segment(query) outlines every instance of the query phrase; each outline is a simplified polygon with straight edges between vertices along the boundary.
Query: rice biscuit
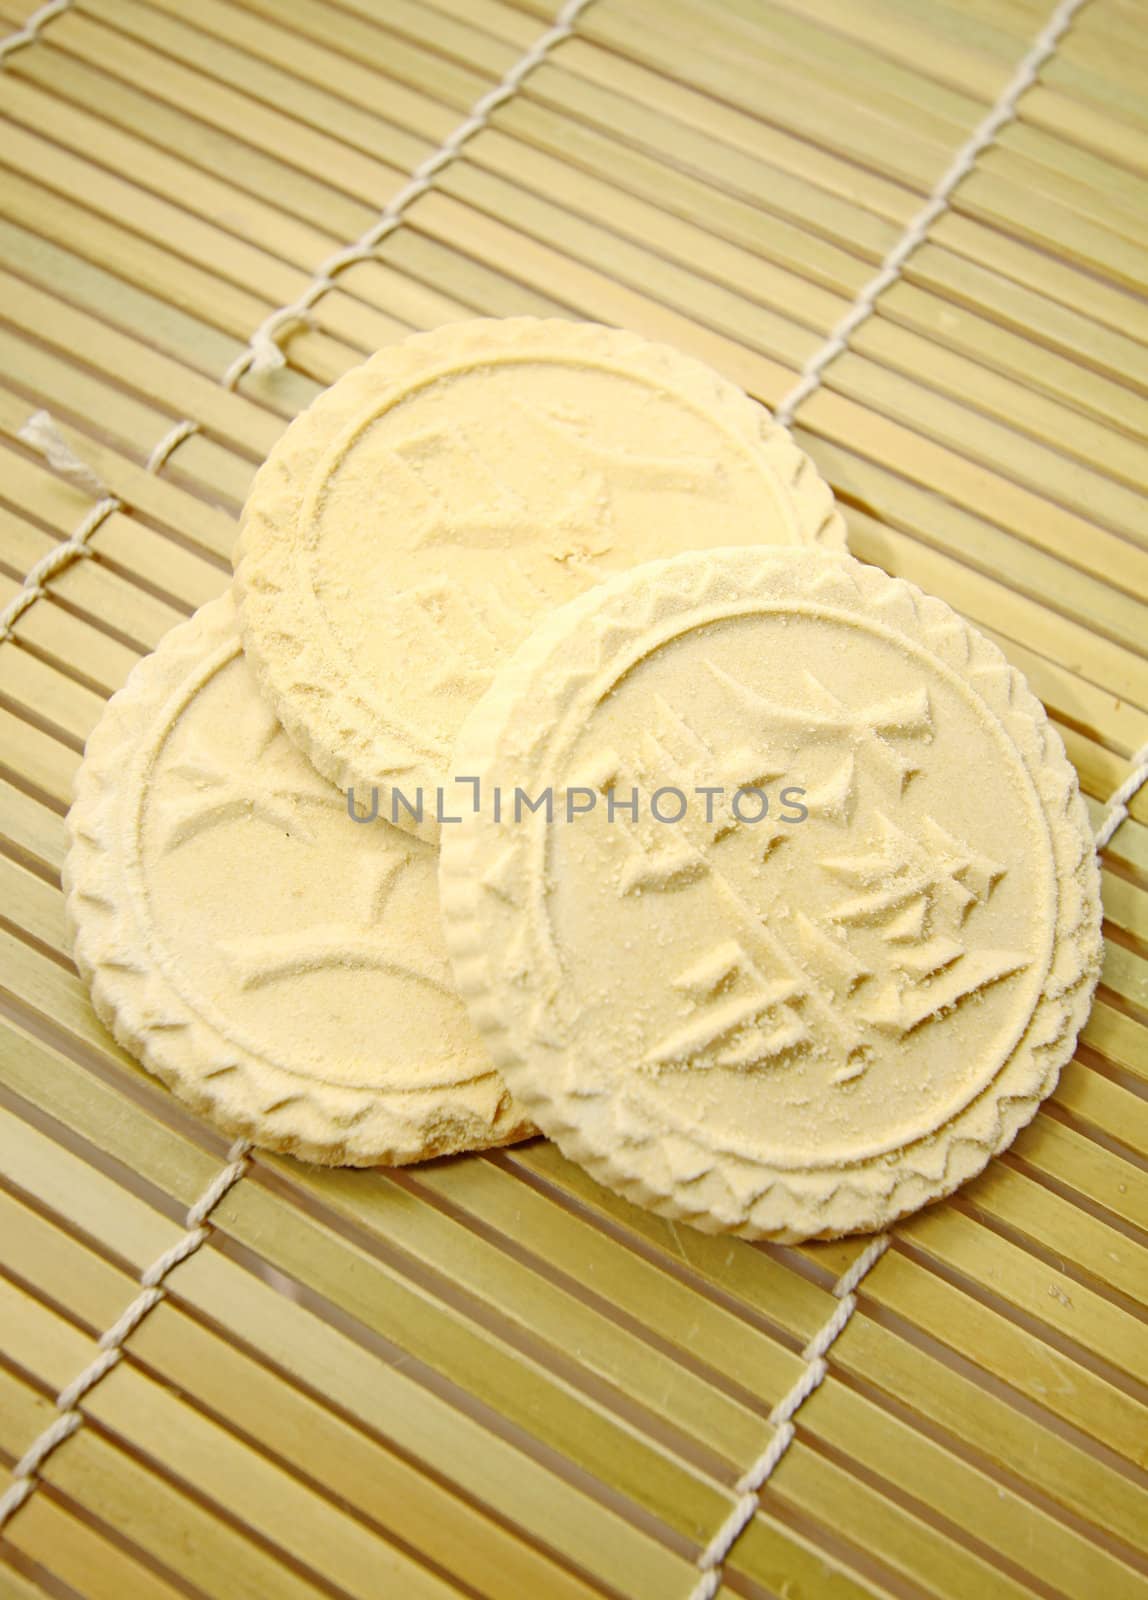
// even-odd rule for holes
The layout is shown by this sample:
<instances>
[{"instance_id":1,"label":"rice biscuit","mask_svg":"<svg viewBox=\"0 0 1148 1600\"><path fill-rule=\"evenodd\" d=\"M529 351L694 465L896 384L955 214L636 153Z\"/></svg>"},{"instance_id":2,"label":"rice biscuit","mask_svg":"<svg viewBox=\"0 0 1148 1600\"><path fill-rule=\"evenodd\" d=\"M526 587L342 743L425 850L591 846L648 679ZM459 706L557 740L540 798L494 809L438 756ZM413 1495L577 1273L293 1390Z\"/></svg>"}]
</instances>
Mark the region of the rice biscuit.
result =
<instances>
[{"instance_id":1,"label":"rice biscuit","mask_svg":"<svg viewBox=\"0 0 1148 1600\"><path fill-rule=\"evenodd\" d=\"M704 1228L788 1241L876 1229L956 1188L1009 1143L1051 1090L1087 1015L1102 953L1096 858L1075 774L1043 709L999 650L941 601L842 554L745 548L691 553L629 572L554 612L502 670L460 735L455 770L479 782L455 797L464 821L442 831L441 899L456 980L509 1086L544 1131L600 1181L641 1204ZM510 803L519 789L537 809Z\"/></svg>"},{"instance_id":2,"label":"rice biscuit","mask_svg":"<svg viewBox=\"0 0 1148 1600\"><path fill-rule=\"evenodd\" d=\"M337 382L291 425L257 475L245 510L237 553L236 584L244 645L261 686L287 731L323 775L342 787L381 784L390 820L431 837L457 729L501 662L546 611L622 569L691 547L763 542L844 544L844 525L826 483L766 410L703 364L629 333L585 323L514 318L449 325L381 351Z\"/></svg>"},{"instance_id":3,"label":"rice biscuit","mask_svg":"<svg viewBox=\"0 0 1148 1600\"><path fill-rule=\"evenodd\" d=\"M344 1165L389 1164L510 1141L532 1131L496 1073L453 988L440 930L433 849L381 822L355 823L340 792L324 782L287 739L258 693L242 655L230 595L206 605L137 665L93 732L77 780L64 878L75 959L91 988L96 1011L121 1044L193 1107L230 1133L312 1161Z\"/></svg>"}]
</instances>

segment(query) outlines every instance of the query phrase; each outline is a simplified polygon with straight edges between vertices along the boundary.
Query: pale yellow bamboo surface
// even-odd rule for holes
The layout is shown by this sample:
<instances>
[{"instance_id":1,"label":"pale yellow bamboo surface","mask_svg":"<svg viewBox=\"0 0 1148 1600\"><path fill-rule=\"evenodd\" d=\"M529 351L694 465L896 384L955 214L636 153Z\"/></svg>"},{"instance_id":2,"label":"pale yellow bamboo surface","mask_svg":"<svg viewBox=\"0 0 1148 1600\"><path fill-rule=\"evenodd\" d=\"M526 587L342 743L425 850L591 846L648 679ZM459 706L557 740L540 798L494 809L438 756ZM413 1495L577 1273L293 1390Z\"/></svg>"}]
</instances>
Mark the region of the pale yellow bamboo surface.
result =
<instances>
[{"instance_id":1,"label":"pale yellow bamboo surface","mask_svg":"<svg viewBox=\"0 0 1148 1600\"><path fill-rule=\"evenodd\" d=\"M775 407L866 288L1050 20L1044 0L593 0L367 260L345 267L305 321L279 330L287 368L222 384L264 319L305 292L321 261L354 241L555 19L546 0L79 0L44 17L0 73L0 607L94 506L16 437L29 412L46 408L117 501L82 557L54 574L0 649L0 1489L138 1291L140 1274L185 1234L185 1214L227 1162L224 1143L111 1044L67 958L59 883L64 813L85 736L138 655L227 582L234 521L256 466L294 412L365 353L415 330L477 314L549 313L620 323L699 355ZM703 1551L735 1504L735 1483L771 1439L770 1411L804 1371L803 1349L838 1308L831 1289L865 1242L787 1250L707 1238L628 1207L540 1143L399 1172L322 1172L258 1156L211 1214L210 1238L165 1278L166 1295L139 1323L0 1537L0 1600L424 1600L690 1600ZM1148 790L1141 790L1102 856L1108 954L1096 1008L1058 1091L1008 1153L958 1196L896 1229L722 1572L721 1596L1118 1600L1148 1593L1148 1180ZM1003 128L796 414L795 431L843 499L854 552L943 596L996 638L1044 700L1076 764L1096 822L1148 739L1148 7L1143 0L1087 0ZM25 26L28 0L0 0L0 37ZM160 463L152 451L181 422L193 423Z\"/></svg>"}]
</instances>

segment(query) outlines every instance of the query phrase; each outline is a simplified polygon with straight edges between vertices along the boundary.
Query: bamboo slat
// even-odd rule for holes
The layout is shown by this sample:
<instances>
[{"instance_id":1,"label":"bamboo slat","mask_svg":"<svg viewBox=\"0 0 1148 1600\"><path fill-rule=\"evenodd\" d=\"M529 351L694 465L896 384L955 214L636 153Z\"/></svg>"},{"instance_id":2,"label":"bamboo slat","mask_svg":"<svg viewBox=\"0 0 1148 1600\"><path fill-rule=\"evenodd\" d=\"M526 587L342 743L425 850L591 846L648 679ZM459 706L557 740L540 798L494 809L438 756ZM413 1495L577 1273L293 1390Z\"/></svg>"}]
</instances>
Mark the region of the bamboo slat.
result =
<instances>
[{"instance_id":1,"label":"bamboo slat","mask_svg":"<svg viewBox=\"0 0 1148 1600\"><path fill-rule=\"evenodd\" d=\"M11 703L24 717L33 717L47 725L56 736L81 748L88 734L103 711L104 701L102 697L59 672L25 650L7 650L0 653L0 696Z\"/></svg>"},{"instance_id":2,"label":"bamboo slat","mask_svg":"<svg viewBox=\"0 0 1148 1600\"><path fill-rule=\"evenodd\" d=\"M1098 1071L1085 1067L1082 1061L1072 1061L1063 1071L1058 1090L1058 1105L1063 1110L1134 1152L1144 1149L1148 1128L1145 1123L1146 1112L1142 1100ZM1101 1004L1097 1008L1098 1019L1117 1015ZM1110 1058L1115 1054L1111 1042L1106 1042Z\"/></svg>"},{"instance_id":3,"label":"bamboo slat","mask_svg":"<svg viewBox=\"0 0 1148 1600\"><path fill-rule=\"evenodd\" d=\"M1140 1053L1142 1042L1137 1022L1126 1014L1115 1010L1101 998L1094 1008L1082 1034L1085 1043L1099 1051L1104 1058L1133 1075L1148 1076L1148 1066ZM1141 1151L1145 1146L1138 1141L1136 1148Z\"/></svg>"},{"instance_id":4,"label":"bamboo slat","mask_svg":"<svg viewBox=\"0 0 1148 1600\"><path fill-rule=\"evenodd\" d=\"M3 59L0 87L0 607L94 506L18 438L29 412L44 407L118 504L0 643L0 1469L8 1472L56 1414L52 1398L87 1366L228 1156L222 1143L105 1034L70 963L59 882L66 806L85 737L139 655L227 582L236 519L254 470L292 416L367 351L470 314L590 316L678 344L776 406L854 306L1050 18L1043 0L595 0L432 179L370 259L341 270L304 319L276 331L286 366L234 375L257 327L307 289L324 258L352 243L554 21L555 0L75 0ZM465 1595L484 1600L699 1600L702 1554L735 1505L737 1479L779 1437L769 1413L807 1369L807 1348L841 1309L833 1285L862 1256L862 1240L787 1249L704 1236L621 1202L539 1140L397 1173L322 1172L255 1155L211 1214L207 1241L165 1272L163 1294L80 1402L82 1425L42 1461L38 1485L0 1532L1 1600ZM721 1571L719 1592L831 1600L1134 1597L1148 1585L1143 1351L1148 1285L1148 788L1102 852L1106 952L1099 998L1054 1096L1009 1150L957 1196L895 1228ZM796 413L796 434L842 499L852 551L945 597L994 638L1044 701L1078 771L1094 827L1148 739L1148 222L1148 49L1136 0L1093 0L1078 9L1034 83ZM0 38L24 25L26 0L0 0Z\"/></svg>"},{"instance_id":5,"label":"bamboo slat","mask_svg":"<svg viewBox=\"0 0 1148 1600\"><path fill-rule=\"evenodd\" d=\"M0 803L4 807L6 847L18 858L22 856L36 868L52 873L58 870L66 848L65 833L62 818L56 813L39 804L24 792L5 780L0 779Z\"/></svg>"}]
</instances>

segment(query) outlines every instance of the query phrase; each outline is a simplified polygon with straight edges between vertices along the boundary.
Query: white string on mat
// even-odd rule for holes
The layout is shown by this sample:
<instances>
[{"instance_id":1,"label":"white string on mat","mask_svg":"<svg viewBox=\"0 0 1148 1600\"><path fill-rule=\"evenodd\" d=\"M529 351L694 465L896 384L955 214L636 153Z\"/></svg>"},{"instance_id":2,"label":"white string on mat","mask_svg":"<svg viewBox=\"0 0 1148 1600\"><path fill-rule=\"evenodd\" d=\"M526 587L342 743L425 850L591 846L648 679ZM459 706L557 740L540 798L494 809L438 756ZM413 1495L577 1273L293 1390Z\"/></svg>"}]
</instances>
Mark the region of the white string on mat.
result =
<instances>
[{"instance_id":1,"label":"white string on mat","mask_svg":"<svg viewBox=\"0 0 1148 1600\"><path fill-rule=\"evenodd\" d=\"M20 587L0 612L0 643L12 637L16 621L45 593L50 579L74 561L91 555L89 540L111 514L123 508L122 502L112 493L93 470L69 446L46 411L38 411L18 430L18 437L41 452L54 470L81 489L99 498L71 534L54 546L27 571Z\"/></svg>"},{"instance_id":2,"label":"white string on mat","mask_svg":"<svg viewBox=\"0 0 1148 1600\"><path fill-rule=\"evenodd\" d=\"M22 28L0 39L0 68L2 68L8 56L34 42L48 22L71 8L74 0L50 0L30 15Z\"/></svg>"},{"instance_id":3,"label":"white string on mat","mask_svg":"<svg viewBox=\"0 0 1148 1600\"><path fill-rule=\"evenodd\" d=\"M40 452L54 471L84 491L99 498L70 536L60 541L27 571L18 591L0 611L0 643L13 637L16 622L36 601L48 592L47 584L58 573L77 560L92 555L90 539L111 514L126 509L125 502L112 493L96 472L71 448L48 411L34 412L17 432L20 439ZM197 424L186 419L175 425L153 449L146 464L149 473L158 473L178 444L198 430Z\"/></svg>"},{"instance_id":4,"label":"white string on mat","mask_svg":"<svg viewBox=\"0 0 1148 1600\"><path fill-rule=\"evenodd\" d=\"M30 415L18 431L17 437L41 453L52 470L82 490L95 496L112 498L109 489L93 468L74 451L60 431L50 413L42 409Z\"/></svg>"},{"instance_id":5,"label":"white string on mat","mask_svg":"<svg viewBox=\"0 0 1148 1600\"><path fill-rule=\"evenodd\" d=\"M891 1233L878 1234L837 1281L832 1292L839 1305L801 1352L806 1365L793 1386L771 1411L769 1420L775 1429L766 1448L735 1486L738 1497L730 1513L696 1561L700 1576L688 1600L714 1600L722 1583L722 1568L732 1548L758 1509L760 1492L784 1456L795 1436L794 1415L828 1374L826 1357L857 1309L856 1290L891 1244ZM1148 781L1148 742L1133 756L1131 771L1110 798L1094 837L1096 849L1103 849L1128 815L1128 803Z\"/></svg>"},{"instance_id":6,"label":"white string on mat","mask_svg":"<svg viewBox=\"0 0 1148 1600\"><path fill-rule=\"evenodd\" d=\"M149 473L156 474L162 469L175 449L183 442L200 431L198 424L188 419L184 419L173 426L154 446L146 461L146 469Z\"/></svg>"},{"instance_id":7,"label":"white string on mat","mask_svg":"<svg viewBox=\"0 0 1148 1600\"><path fill-rule=\"evenodd\" d=\"M1129 815L1128 804L1148 781L1148 742L1132 756L1132 769L1110 798L1095 836L1096 845L1099 850L1106 847L1120 825Z\"/></svg>"},{"instance_id":8,"label":"white string on mat","mask_svg":"<svg viewBox=\"0 0 1148 1600\"><path fill-rule=\"evenodd\" d=\"M104 497L99 500L70 536L58 543L27 571L20 587L0 612L0 643L13 638L15 625L24 612L46 593L49 581L60 571L76 560L92 554L87 542L109 516L123 507L116 497Z\"/></svg>"},{"instance_id":9,"label":"white string on mat","mask_svg":"<svg viewBox=\"0 0 1148 1600\"><path fill-rule=\"evenodd\" d=\"M311 309L335 284L335 275L356 262L372 259L377 246L402 224L409 204L432 188L436 176L459 157L465 144L486 126L494 112L514 95L524 80L558 44L572 35L579 16L594 0L566 0L554 22L493 88L476 101L468 115L430 156L414 169L407 183L386 205L376 222L354 243L332 254L320 264L308 286L296 300L272 312L255 331L245 348L227 370L221 382L230 390L248 370L257 374L283 367L286 359L277 341L288 329L302 322L311 322Z\"/></svg>"},{"instance_id":10,"label":"white string on mat","mask_svg":"<svg viewBox=\"0 0 1148 1600\"><path fill-rule=\"evenodd\" d=\"M834 1311L805 1347L801 1355L806 1364L788 1393L775 1405L768 1419L774 1430L765 1450L734 1485L738 1498L725 1521L699 1556L696 1565L700 1575L688 1600L713 1600L721 1587L724 1565L732 1548L757 1511L760 1493L792 1443L796 1432L793 1417L828 1374L826 1355L849 1323L857 1307L856 1290L890 1246L890 1234L884 1233L875 1236L833 1286L832 1293L838 1303Z\"/></svg>"},{"instance_id":11,"label":"white string on mat","mask_svg":"<svg viewBox=\"0 0 1148 1600\"><path fill-rule=\"evenodd\" d=\"M57 1417L43 1430L13 1469L11 1486L0 1499L0 1530L36 1490L42 1467L54 1450L81 1427L85 1419L79 1402L121 1361L125 1340L166 1295L167 1274L202 1247L211 1234L210 1215L227 1193L239 1182L247 1170L251 1145L241 1138L228 1151L228 1163L215 1176L185 1215L186 1232L140 1275L141 1292L98 1340L99 1355L56 1396Z\"/></svg>"},{"instance_id":12,"label":"white string on mat","mask_svg":"<svg viewBox=\"0 0 1148 1600\"><path fill-rule=\"evenodd\" d=\"M896 245L885 257L876 275L863 287L853 305L832 330L827 340L804 365L797 383L782 400L774 412L777 422L790 427L798 407L816 391L829 364L846 349L850 338L875 310L878 298L898 281L907 262L925 240L930 228L945 213L960 182L972 172L980 156L1005 126L1016 117L1020 98L1035 82L1077 13L1088 0L1061 0L991 109L960 149Z\"/></svg>"}]
</instances>

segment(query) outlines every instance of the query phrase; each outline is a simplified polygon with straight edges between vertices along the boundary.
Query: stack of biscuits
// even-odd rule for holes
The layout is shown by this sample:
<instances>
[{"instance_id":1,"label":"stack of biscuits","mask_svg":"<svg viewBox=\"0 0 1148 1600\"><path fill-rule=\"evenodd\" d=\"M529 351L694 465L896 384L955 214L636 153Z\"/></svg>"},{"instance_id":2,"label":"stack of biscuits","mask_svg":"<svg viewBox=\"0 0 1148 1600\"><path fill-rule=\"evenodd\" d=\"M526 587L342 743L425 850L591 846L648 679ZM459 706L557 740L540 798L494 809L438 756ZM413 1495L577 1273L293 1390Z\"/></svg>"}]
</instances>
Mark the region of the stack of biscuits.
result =
<instances>
[{"instance_id":1,"label":"stack of biscuits","mask_svg":"<svg viewBox=\"0 0 1148 1600\"><path fill-rule=\"evenodd\" d=\"M244 516L231 592L205 606L138 665L90 738L72 809L65 881L75 957L100 1016L122 1045L222 1130L310 1162L357 1166L408 1163L546 1134L605 1185L670 1217L755 1238L794 1240L872 1230L956 1188L1009 1142L1052 1088L1086 1018L1101 958L1098 870L1075 775L1041 706L997 648L939 600L848 556L843 519L813 465L762 407L704 365L626 332L587 324L525 319L454 324L385 350L344 377L290 426L257 476Z\"/></svg>"}]
</instances>

